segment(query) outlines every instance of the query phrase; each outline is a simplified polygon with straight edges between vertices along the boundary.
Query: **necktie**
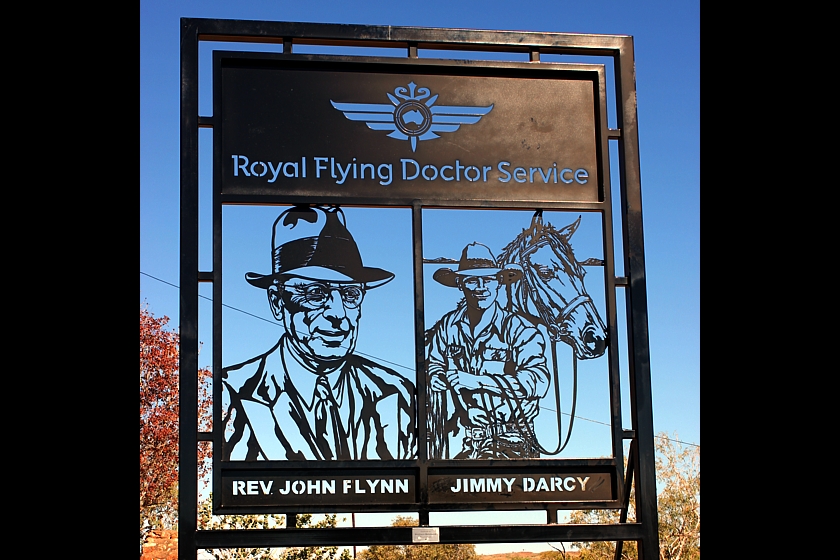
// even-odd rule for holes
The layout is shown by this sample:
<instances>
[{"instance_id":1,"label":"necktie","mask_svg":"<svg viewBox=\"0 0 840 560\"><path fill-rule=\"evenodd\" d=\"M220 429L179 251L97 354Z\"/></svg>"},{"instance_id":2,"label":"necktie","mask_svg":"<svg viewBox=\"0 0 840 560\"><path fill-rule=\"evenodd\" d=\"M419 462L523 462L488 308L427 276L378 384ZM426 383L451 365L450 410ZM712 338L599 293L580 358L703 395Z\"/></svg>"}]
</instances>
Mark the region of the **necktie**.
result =
<instances>
[{"instance_id":1,"label":"necktie","mask_svg":"<svg viewBox=\"0 0 840 560\"><path fill-rule=\"evenodd\" d=\"M338 406L334 398L326 376L319 376L316 384L315 395L316 393L315 414L316 442L322 452L322 456L327 460L333 459L344 460L351 459L347 450L346 434L345 436L338 414Z\"/></svg>"}]
</instances>

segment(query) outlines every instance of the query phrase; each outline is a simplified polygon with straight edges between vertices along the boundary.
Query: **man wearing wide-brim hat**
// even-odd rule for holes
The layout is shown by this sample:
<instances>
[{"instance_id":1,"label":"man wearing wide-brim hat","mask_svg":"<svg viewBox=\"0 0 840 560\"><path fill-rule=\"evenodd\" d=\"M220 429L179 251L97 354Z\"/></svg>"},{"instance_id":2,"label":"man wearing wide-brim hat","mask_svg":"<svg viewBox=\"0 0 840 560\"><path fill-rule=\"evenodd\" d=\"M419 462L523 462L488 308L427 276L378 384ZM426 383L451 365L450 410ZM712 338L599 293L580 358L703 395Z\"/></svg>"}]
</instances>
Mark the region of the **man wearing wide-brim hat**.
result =
<instances>
[{"instance_id":1,"label":"man wearing wide-brim hat","mask_svg":"<svg viewBox=\"0 0 840 560\"><path fill-rule=\"evenodd\" d=\"M539 400L547 393L549 374L544 356L545 342L540 332L520 316L504 309L497 300L500 287L518 282L523 272L515 265L499 266L488 247L473 242L464 248L456 270L441 267L432 277L443 286L461 289L464 296L455 309L445 315L426 333L427 373L430 390L431 458L483 459L488 458L529 458L540 456L532 422L539 411Z\"/></svg>"},{"instance_id":2,"label":"man wearing wide-brim hat","mask_svg":"<svg viewBox=\"0 0 840 560\"><path fill-rule=\"evenodd\" d=\"M355 354L362 303L368 291L388 283L395 275L383 269L364 266L357 244L346 227L344 213L339 208L297 206L282 212L273 225L271 274L246 273L247 282L266 291L273 316L286 329L276 345L267 352L245 362L222 369L227 398L225 415L233 430L225 429L224 460L319 460L404 459L416 457L414 384L393 370Z\"/></svg>"}]
</instances>

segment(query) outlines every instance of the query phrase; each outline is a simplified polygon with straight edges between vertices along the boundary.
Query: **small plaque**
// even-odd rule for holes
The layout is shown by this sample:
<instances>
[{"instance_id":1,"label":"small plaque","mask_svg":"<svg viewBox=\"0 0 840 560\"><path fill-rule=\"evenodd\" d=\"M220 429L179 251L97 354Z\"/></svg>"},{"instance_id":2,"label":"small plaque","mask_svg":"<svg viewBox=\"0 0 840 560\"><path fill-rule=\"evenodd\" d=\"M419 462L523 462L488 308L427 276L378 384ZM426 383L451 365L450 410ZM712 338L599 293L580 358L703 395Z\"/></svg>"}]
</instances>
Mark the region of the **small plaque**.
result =
<instances>
[{"instance_id":1,"label":"small plaque","mask_svg":"<svg viewBox=\"0 0 840 560\"><path fill-rule=\"evenodd\" d=\"M429 502L434 503L490 503L513 502L544 502L607 501L615 499L613 492L615 485L612 473L596 472L568 472L560 473L547 471L542 473L529 473L528 477L513 473L499 472L493 476L470 474L430 474L428 478L429 482Z\"/></svg>"},{"instance_id":2,"label":"small plaque","mask_svg":"<svg viewBox=\"0 0 840 560\"><path fill-rule=\"evenodd\" d=\"M440 542L439 527L412 527L412 543L436 543Z\"/></svg>"}]
</instances>

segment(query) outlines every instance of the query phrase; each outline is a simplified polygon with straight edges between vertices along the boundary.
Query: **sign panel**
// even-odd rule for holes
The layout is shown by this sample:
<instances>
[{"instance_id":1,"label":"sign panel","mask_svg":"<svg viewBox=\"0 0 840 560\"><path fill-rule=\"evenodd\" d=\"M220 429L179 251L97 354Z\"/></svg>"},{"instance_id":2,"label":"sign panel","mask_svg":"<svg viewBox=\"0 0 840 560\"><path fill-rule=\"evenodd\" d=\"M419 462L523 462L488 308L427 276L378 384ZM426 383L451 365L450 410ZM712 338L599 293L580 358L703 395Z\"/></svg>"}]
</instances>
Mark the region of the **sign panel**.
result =
<instances>
[{"instance_id":1,"label":"sign panel","mask_svg":"<svg viewBox=\"0 0 840 560\"><path fill-rule=\"evenodd\" d=\"M613 443L608 430L574 421L574 410L587 410L586 416L608 417L610 413L605 257L602 235L603 221L598 213L503 211L427 209L423 214L424 241L425 365L428 387L428 435L430 459L469 461L611 456Z\"/></svg>"},{"instance_id":2,"label":"sign panel","mask_svg":"<svg viewBox=\"0 0 840 560\"><path fill-rule=\"evenodd\" d=\"M377 201L409 201L420 198L441 201L602 201L599 173L599 120L598 73L593 67L575 72L558 70L537 72L518 68L472 68L463 76L446 67L422 66L413 72L404 65L312 63L305 65L278 54L276 58L221 58L219 66L222 101L221 191L223 195L272 195Z\"/></svg>"},{"instance_id":3,"label":"sign panel","mask_svg":"<svg viewBox=\"0 0 840 560\"><path fill-rule=\"evenodd\" d=\"M315 475L304 473L288 476L258 476L241 473L222 477L223 501L232 506L260 506L287 507L328 505L411 504L415 503L416 481L414 475ZM493 472L480 475L464 474L430 475L428 479L429 504L489 503L562 502L583 501L587 502L608 501L615 499L614 479L610 473L581 471L565 473L548 472L521 474L513 472Z\"/></svg>"},{"instance_id":4,"label":"sign panel","mask_svg":"<svg viewBox=\"0 0 840 560\"><path fill-rule=\"evenodd\" d=\"M231 506L266 506L285 507L331 505L390 504L413 504L416 500L416 484L414 475L396 475L381 474L374 476L356 474L336 475L332 474L316 475L309 473L301 473L289 476L257 476L241 473L237 475L224 476L222 481L223 501Z\"/></svg>"},{"instance_id":5,"label":"sign panel","mask_svg":"<svg viewBox=\"0 0 840 560\"><path fill-rule=\"evenodd\" d=\"M543 501L548 502L583 501L606 501L614 499L613 484L609 473L582 472L563 474L548 472L524 475L515 473L496 472L483 475L429 475L429 498L431 503L482 503Z\"/></svg>"},{"instance_id":6,"label":"sign panel","mask_svg":"<svg viewBox=\"0 0 840 560\"><path fill-rule=\"evenodd\" d=\"M404 209L346 209L331 207L230 206L222 215L230 234L224 235L222 267L225 277L222 299L229 305L266 318L262 323L228 308L223 315L222 422L225 427L224 461L388 461L417 459L416 386L410 212Z\"/></svg>"},{"instance_id":7,"label":"sign panel","mask_svg":"<svg viewBox=\"0 0 840 560\"><path fill-rule=\"evenodd\" d=\"M608 359L608 324L614 324L614 309L608 309L611 228L603 213L610 202L605 196L603 67L591 65L547 65L537 70L520 63L450 64L245 53L215 53L214 153L217 202L223 202L215 267L222 271L220 363L217 379L215 490L220 512L325 511L344 505L363 512L464 504L605 503L618 499L615 429L571 439L579 391L601 407L596 416L617 418L609 403L618 383ZM244 310L272 325L246 325L231 309ZM586 464L562 465L562 457L590 457ZM426 320L418 320L418 297Z\"/></svg>"}]
</instances>

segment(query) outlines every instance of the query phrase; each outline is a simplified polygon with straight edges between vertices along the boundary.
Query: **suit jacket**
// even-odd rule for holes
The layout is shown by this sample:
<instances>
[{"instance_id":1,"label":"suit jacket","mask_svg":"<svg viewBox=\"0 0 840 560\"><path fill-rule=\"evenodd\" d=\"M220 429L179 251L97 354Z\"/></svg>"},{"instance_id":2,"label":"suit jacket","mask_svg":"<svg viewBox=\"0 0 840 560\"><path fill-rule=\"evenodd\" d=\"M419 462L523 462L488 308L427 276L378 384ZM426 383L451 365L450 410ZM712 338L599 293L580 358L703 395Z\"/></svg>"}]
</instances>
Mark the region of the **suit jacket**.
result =
<instances>
[{"instance_id":1,"label":"suit jacket","mask_svg":"<svg viewBox=\"0 0 840 560\"><path fill-rule=\"evenodd\" d=\"M284 348L285 335L273 349L250 360L222 369L223 386L229 397L229 405L224 418L225 431L224 460L252 460L407 459L416 457L415 393L414 386L409 380L392 370L365 358L351 354L340 368L328 376L347 438L343 457L333 444L328 451L317 442L311 391L316 375L298 365Z\"/></svg>"}]
</instances>

